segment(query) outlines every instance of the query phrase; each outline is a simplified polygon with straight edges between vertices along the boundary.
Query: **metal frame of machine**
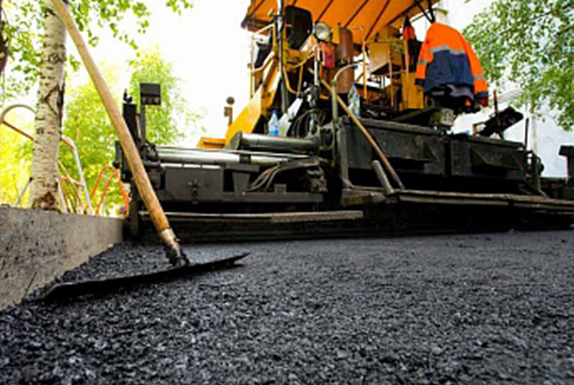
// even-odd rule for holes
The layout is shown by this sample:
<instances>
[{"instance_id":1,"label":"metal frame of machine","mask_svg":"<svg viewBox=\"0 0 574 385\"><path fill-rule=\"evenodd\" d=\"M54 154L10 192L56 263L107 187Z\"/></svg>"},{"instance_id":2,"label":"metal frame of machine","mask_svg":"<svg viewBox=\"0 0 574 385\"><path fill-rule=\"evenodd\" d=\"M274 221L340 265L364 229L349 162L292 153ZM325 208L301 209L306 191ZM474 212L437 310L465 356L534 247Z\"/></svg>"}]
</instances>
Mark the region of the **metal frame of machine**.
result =
<instances>
[{"instance_id":1,"label":"metal frame of machine","mask_svg":"<svg viewBox=\"0 0 574 385\"><path fill-rule=\"evenodd\" d=\"M224 139L203 138L196 149L157 146L146 140L145 105L160 105L162 92L158 85L142 84L140 111L128 96L124 102L124 117L137 145L151 181L164 208L182 223L194 223L194 240L202 228L206 234L227 225L227 234L234 227L257 223L260 232L268 235L270 226L276 230L288 222L285 232L294 231L294 222L304 232L311 231L311 223L334 234L341 233L324 223L331 221L339 222L343 231L352 227L359 233L403 228L406 222L439 226L449 223L456 227L460 220L487 227L508 221L510 226L522 221L569 226L574 218L574 202L554 198L571 198L572 181L545 180L541 175L540 159L521 143L488 137L503 132L523 117L513 111L498 112L477 135L456 135L449 132L458 111L434 106L415 85L409 46L395 36L402 19L423 13L432 19L432 2L414 1L410 2L389 0L370 25L360 25L376 2L348 1L347 11L330 12L327 4L318 15L311 13L311 1L279 1L272 12L273 0L260 0L252 3L243 26L254 32L254 50L251 65L251 101L234 120L231 103L225 110L231 122ZM130 219L132 234L139 234L146 215L136 189L132 188ZM273 110L280 111L283 136L269 136L268 123ZM349 108L349 93L354 86L361 91L361 118ZM120 168L124 182L131 182L131 175L118 145L116 166ZM363 67L358 77L354 69ZM282 222L272 218L291 218Z\"/></svg>"}]
</instances>

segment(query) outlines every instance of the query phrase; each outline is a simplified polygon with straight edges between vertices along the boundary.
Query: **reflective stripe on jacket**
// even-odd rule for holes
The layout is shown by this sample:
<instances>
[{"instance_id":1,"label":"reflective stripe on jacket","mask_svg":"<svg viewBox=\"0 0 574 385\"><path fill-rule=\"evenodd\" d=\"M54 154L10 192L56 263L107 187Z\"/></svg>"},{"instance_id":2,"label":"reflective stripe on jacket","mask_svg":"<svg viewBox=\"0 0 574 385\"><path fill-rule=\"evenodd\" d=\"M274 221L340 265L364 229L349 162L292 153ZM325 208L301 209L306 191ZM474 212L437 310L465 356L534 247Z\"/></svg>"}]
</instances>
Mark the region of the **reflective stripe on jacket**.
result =
<instances>
[{"instance_id":1,"label":"reflective stripe on jacket","mask_svg":"<svg viewBox=\"0 0 574 385\"><path fill-rule=\"evenodd\" d=\"M424 86L425 94L438 87L449 85L467 85L473 88L475 97L484 105L488 105L488 89L487 82L481 65L476 54L470 45L458 31L446 25L435 22L430 28L422 47L417 68L416 84Z\"/></svg>"}]
</instances>

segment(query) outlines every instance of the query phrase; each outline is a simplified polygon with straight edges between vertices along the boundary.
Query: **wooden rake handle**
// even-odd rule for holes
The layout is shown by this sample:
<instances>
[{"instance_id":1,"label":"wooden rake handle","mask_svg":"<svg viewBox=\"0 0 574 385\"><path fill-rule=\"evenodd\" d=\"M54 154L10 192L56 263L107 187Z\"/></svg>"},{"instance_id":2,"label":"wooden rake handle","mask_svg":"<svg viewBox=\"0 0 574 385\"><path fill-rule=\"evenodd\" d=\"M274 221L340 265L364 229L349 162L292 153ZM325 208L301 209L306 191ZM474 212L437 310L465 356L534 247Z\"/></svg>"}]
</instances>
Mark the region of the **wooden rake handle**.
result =
<instances>
[{"instance_id":1,"label":"wooden rake handle","mask_svg":"<svg viewBox=\"0 0 574 385\"><path fill-rule=\"evenodd\" d=\"M171 250L181 256L181 248L171 228L168 220L151 184L131 134L111 93L101 73L96 65L82 36L67 8L62 0L50 0L57 15L66 27L98 92L116 132L125 155L130 169L134 176L137 188L150 215L152 221L162 239Z\"/></svg>"}]
</instances>

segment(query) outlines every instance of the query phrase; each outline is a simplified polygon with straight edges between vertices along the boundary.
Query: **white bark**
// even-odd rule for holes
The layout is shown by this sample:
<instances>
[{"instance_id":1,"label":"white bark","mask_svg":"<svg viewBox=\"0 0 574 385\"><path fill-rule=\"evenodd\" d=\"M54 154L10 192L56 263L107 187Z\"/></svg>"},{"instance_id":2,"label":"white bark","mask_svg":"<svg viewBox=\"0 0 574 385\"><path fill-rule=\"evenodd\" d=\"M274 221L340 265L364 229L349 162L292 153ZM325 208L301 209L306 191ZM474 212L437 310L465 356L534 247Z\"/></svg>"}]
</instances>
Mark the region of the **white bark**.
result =
<instances>
[{"instance_id":1,"label":"white bark","mask_svg":"<svg viewBox=\"0 0 574 385\"><path fill-rule=\"evenodd\" d=\"M46 210L58 210L58 153L62 131L66 51L66 28L54 12L50 1L46 1L45 26L45 33L42 51L42 62L35 122L35 133L32 163L32 208Z\"/></svg>"}]
</instances>

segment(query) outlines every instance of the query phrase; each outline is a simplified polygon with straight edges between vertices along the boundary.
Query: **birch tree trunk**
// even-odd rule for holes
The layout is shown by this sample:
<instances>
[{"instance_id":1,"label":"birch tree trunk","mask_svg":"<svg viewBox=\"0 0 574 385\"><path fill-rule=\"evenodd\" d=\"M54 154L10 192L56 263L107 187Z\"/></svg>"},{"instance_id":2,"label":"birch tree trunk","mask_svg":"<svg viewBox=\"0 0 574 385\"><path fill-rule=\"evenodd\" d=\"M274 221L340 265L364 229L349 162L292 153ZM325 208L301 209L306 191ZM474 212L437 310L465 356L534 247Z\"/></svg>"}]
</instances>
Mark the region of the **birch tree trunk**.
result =
<instances>
[{"instance_id":1,"label":"birch tree trunk","mask_svg":"<svg viewBox=\"0 0 574 385\"><path fill-rule=\"evenodd\" d=\"M42 61L35 121L35 133L32 162L32 188L31 192L32 208L46 210L58 210L58 154L62 131L63 106L64 102L65 69L66 55L66 28L54 12L51 2L45 1L45 33L42 51Z\"/></svg>"}]
</instances>

